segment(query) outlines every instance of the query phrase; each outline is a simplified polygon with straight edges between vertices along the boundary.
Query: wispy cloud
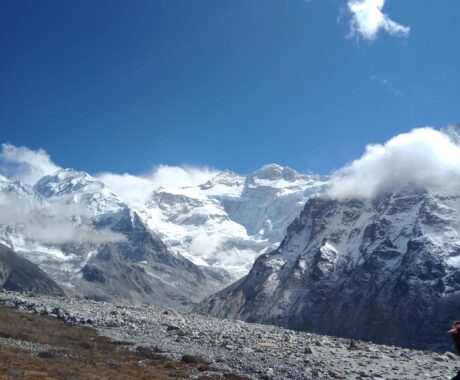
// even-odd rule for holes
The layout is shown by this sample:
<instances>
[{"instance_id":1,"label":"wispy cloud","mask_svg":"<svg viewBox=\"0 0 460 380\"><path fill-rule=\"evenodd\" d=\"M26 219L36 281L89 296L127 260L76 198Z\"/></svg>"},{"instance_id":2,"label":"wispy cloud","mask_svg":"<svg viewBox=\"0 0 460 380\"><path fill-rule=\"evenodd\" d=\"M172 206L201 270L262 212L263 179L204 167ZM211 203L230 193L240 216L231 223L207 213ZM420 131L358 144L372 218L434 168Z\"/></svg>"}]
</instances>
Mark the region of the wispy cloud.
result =
<instances>
[{"instance_id":1,"label":"wispy cloud","mask_svg":"<svg viewBox=\"0 0 460 380\"><path fill-rule=\"evenodd\" d=\"M384 78L380 78L374 75L371 78L371 80L377 83L381 86L385 88L389 91L394 95L398 97L404 95L404 92L399 89L395 86L391 80Z\"/></svg>"},{"instance_id":2,"label":"wispy cloud","mask_svg":"<svg viewBox=\"0 0 460 380\"><path fill-rule=\"evenodd\" d=\"M33 150L23 146L16 146L6 143L1 144L0 161L0 170L2 174L11 179L20 181L29 185L33 185L42 177L53 173L60 169L51 159L48 153L44 149Z\"/></svg>"},{"instance_id":3,"label":"wispy cloud","mask_svg":"<svg viewBox=\"0 0 460 380\"><path fill-rule=\"evenodd\" d=\"M410 31L410 27L404 26L392 20L387 14L383 13L383 8L386 0L348 0L347 6L352 16L350 24L350 36L360 37L369 40L374 40L382 29L391 35L400 36L407 36Z\"/></svg>"},{"instance_id":4,"label":"wispy cloud","mask_svg":"<svg viewBox=\"0 0 460 380\"><path fill-rule=\"evenodd\" d=\"M83 241L95 243L114 242L126 241L126 237L121 234L105 228L101 229L90 228L90 224L77 223L74 221L82 221L88 212L85 208L74 204L66 204L50 202L37 202L31 199L13 191L0 192L0 225L6 225L13 228L27 238L36 241L48 244L58 244Z\"/></svg>"}]
</instances>

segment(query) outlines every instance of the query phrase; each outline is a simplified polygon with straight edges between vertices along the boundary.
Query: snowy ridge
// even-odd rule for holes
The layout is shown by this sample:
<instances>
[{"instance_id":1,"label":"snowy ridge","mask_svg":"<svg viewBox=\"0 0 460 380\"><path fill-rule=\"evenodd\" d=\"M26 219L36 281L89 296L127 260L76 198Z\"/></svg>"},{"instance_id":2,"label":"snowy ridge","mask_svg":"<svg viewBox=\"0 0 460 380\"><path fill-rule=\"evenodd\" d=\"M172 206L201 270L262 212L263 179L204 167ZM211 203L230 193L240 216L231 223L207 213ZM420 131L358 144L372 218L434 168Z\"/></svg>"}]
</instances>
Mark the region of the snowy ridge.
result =
<instances>
[{"instance_id":1,"label":"snowy ridge","mask_svg":"<svg viewBox=\"0 0 460 380\"><path fill-rule=\"evenodd\" d=\"M300 174L289 168L270 164L246 176L239 175L229 171L223 171L204 184L196 187L161 189L154 191L144 210L139 210L140 216L152 230L156 231L173 251L186 257L196 264L225 269L230 272L235 280L247 274L255 259L261 254L279 244L287 226L298 214L309 197L323 191L327 185L327 177Z\"/></svg>"}]
</instances>

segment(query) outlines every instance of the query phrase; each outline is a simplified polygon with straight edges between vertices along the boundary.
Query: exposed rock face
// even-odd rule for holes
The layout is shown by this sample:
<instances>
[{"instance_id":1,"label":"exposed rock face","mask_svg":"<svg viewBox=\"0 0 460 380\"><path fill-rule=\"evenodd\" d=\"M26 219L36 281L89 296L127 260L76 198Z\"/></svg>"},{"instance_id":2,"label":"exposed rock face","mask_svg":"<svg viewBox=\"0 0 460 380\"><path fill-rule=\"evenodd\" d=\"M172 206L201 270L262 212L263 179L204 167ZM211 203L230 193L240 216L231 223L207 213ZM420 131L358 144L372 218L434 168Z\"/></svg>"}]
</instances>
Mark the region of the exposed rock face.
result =
<instances>
[{"instance_id":1,"label":"exposed rock face","mask_svg":"<svg viewBox=\"0 0 460 380\"><path fill-rule=\"evenodd\" d=\"M200 300L205 296L220 288L229 281L229 276L225 272L221 273L197 266L181 256L172 254L160 239L143 224L137 215L127 212L126 216L111 228L127 237L127 241L101 244L96 247L97 253L88 260L81 270L81 278L78 274L73 281L78 289L91 298L109 300L127 300L132 303L150 303L183 309Z\"/></svg>"},{"instance_id":2,"label":"exposed rock face","mask_svg":"<svg viewBox=\"0 0 460 380\"><path fill-rule=\"evenodd\" d=\"M421 189L406 188L391 194L382 195L372 200L351 199L343 201L332 200L324 196L310 199L299 217L290 225L286 236L278 249L259 258L248 275L240 281L202 302L195 310L210 315L278 325L291 328L418 348L445 349L451 347L445 335L451 321L460 317L460 239L459 235L460 215L460 196L431 192Z\"/></svg>"},{"instance_id":3,"label":"exposed rock face","mask_svg":"<svg viewBox=\"0 0 460 380\"><path fill-rule=\"evenodd\" d=\"M8 211L18 209L17 216L0 221L0 240L23 257L39 266L70 295L76 295L101 300L122 300L129 303L151 303L178 308L189 308L191 304L220 289L230 282L230 277L225 271L199 267L185 258L170 251L156 234L149 229L132 210L101 182L85 173L64 168L51 176L45 176L32 188L17 182L10 182L4 179L0 184L0 205Z\"/></svg>"},{"instance_id":4,"label":"exposed rock face","mask_svg":"<svg viewBox=\"0 0 460 380\"><path fill-rule=\"evenodd\" d=\"M36 265L18 255L13 251L0 243L0 287L6 290L29 292L51 295L62 295L64 294L61 288L52 280Z\"/></svg>"}]
</instances>

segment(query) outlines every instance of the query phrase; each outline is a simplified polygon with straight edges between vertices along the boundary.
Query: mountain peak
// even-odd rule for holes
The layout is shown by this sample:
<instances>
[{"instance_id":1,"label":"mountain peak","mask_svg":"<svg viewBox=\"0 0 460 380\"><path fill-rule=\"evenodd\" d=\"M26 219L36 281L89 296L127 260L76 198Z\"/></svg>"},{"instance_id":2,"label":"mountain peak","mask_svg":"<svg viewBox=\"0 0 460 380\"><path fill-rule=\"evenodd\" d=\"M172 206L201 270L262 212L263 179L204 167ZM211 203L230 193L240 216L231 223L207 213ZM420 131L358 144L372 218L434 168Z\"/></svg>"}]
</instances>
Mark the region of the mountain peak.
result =
<instances>
[{"instance_id":1,"label":"mountain peak","mask_svg":"<svg viewBox=\"0 0 460 380\"><path fill-rule=\"evenodd\" d=\"M79 179L84 179L88 181L95 181L95 179L87 173L83 171L77 171L73 169L69 168L64 168L66 169L61 169L56 172L51 177L55 177L61 181Z\"/></svg>"},{"instance_id":2,"label":"mountain peak","mask_svg":"<svg viewBox=\"0 0 460 380\"><path fill-rule=\"evenodd\" d=\"M285 179L284 180L290 181L294 180L298 173L292 169L288 167L284 167L280 165L276 164L268 164L263 166L250 175L249 177L267 180L271 180L273 181Z\"/></svg>"},{"instance_id":3,"label":"mountain peak","mask_svg":"<svg viewBox=\"0 0 460 380\"><path fill-rule=\"evenodd\" d=\"M214 187L217 185L221 185L233 187L234 186L240 186L244 183L245 177L238 174L229 170L224 170L213 177L208 181L200 186L201 190L206 190Z\"/></svg>"},{"instance_id":4,"label":"mountain peak","mask_svg":"<svg viewBox=\"0 0 460 380\"><path fill-rule=\"evenodd\" d=\"M100 181L91 176L85 172L81 172L68 168L66 169L61 169L51 175L47 175L40 179L34 187L39 193L46 197L59 196L76 192L90 186L94 186L100 190L106 186Z\"/></svg>"}]
</instances>

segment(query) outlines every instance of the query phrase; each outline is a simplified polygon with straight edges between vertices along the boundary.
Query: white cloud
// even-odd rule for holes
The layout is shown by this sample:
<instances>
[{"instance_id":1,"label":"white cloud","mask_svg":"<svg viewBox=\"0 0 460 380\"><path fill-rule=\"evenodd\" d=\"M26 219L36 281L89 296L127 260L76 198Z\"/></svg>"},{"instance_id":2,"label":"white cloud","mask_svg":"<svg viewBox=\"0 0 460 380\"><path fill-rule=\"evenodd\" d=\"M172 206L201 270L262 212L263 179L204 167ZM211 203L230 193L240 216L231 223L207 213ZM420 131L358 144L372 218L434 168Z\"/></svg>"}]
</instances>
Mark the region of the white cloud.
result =
<instances>
[{"instance_id":1,"label":"white cloud","mask_svg":"<svg viewBox=\"0 0 460 380\"><path fill-rule=\"evenodd\" d=\"M42 177L53 173L60 169L50 158L47 152L41 149L35 151L23 146L18 147L5 143L1 145L0 162L0 171L7 177L14 180L19 180L29 185L33 185Z\"/></svg>"},{"instance_id":2,"label":"white cloud","mask_svg":"<svg viewBox=\"0 0 460 380\"><path fill-rule=\"evenodd\" d=\"M204 227L200 227L195 235L192 240L190 247L190 253L195 256L200 257L206 260L210 259L216 254L216 250L221 242L220 236L217 234L209 234Z\"/></svg>"},{"instance_id":3,"label":"white cloud","mask_svg":"<svg viewBox=\"0 0 460 380\"><path fill-rule=\"evenodd\" d=\"M98 244L98 243L123 242L127 240L125 236L119 233L114 232L109 229L102 229L96 230L85 225L74 226L70 223L62 222L62 221L44 224L39 221L36 221L32 219L32 220L25 224L24 223L23 232L26 237L32 240L48 244L59 244L73 242L88 242Z\"/></svg>"},{"instance_id":4,"label":"white cloud","mask_svg":"<svg viewBox=\"0 0 460 380\"><path fill-rule=\"evenodd\" d=\"M153 191L161 187L167 188L174 187L195 186L204 183L217 174L216 170L204 166L200 167L187 165L179 166L157 165L150 172L139 175L135 175L127 173L119 174L108 172L101 173L94 176L103 182L125 202L135 208L142 207ZM45 175L53 174L61 168L51 160L49 155L44 149L32 150L23 146L18 147L4 142L1 146L0 161L0 173L12 180L19 180L29 185L33 185Z\"/></svg>"},{"instance_id":5,"label":"white cloud","mask_svg":"<svg viewBox=\"0 0 460 380\"><path fill-rule=\"evenodd\" d=\"M176 166L158 165L147 174L136 176L128 173L120 174L111 173L107 172L98 174L96 177L103 182L118 195L125 202L134 208L143 206L154 190L160 187L166 188L175 187L196 186L204 183L217 174L219 172L207 167L202 167L186 166L180 167Z\"/></svg>"},{"instance_id":6,"label":"white cloud","mask_svg":"<svg viewBox=\"0 0 460 380\"><path fill-rule=\"evenodd\" d=\"M374 40L381 29L387 32L391 35L402 36L406 36L410 33L410 28L402 25L390 19L388 15L382 12L386 0L348 0L348 8L352 15L352 19L350 23L351 31L351 36L360 36L369 40Z\"/></svg>"},{"instance_id":7,"label":"white cloud","mask_svg":"<svg viewBox=\"0 0 460 380\"><path fill-rule=\"evenodd\" d=\"M73 204L67 205L60 203L37 202L32 199L21 196L14 192L0 192L0 225L5 225L13 227L27 238L36 241L49 244L57 244L82 241L96 243L126 241L125 236L107 229L98 229L92 228L88 225L75 223L74 220L83 220L88 212L84 209Z\"/></svg>"},{"instance_id":8,"label":"white cloud","mask_svg":"<svg viewBox=\"0 0 460 380\"><path fill-rule=\"evenodd\" d=\"M458 191L460 187L460 147L452 142L447 135L431 128L420 128L394 137L383 145L379 144L367 146L364 155L336 173L332 177L329 195L335 198L362 197L372 197L383 191L389 191L408 184L426 188L441 189L445 191Z\"/></svg>"}]
</instances>

